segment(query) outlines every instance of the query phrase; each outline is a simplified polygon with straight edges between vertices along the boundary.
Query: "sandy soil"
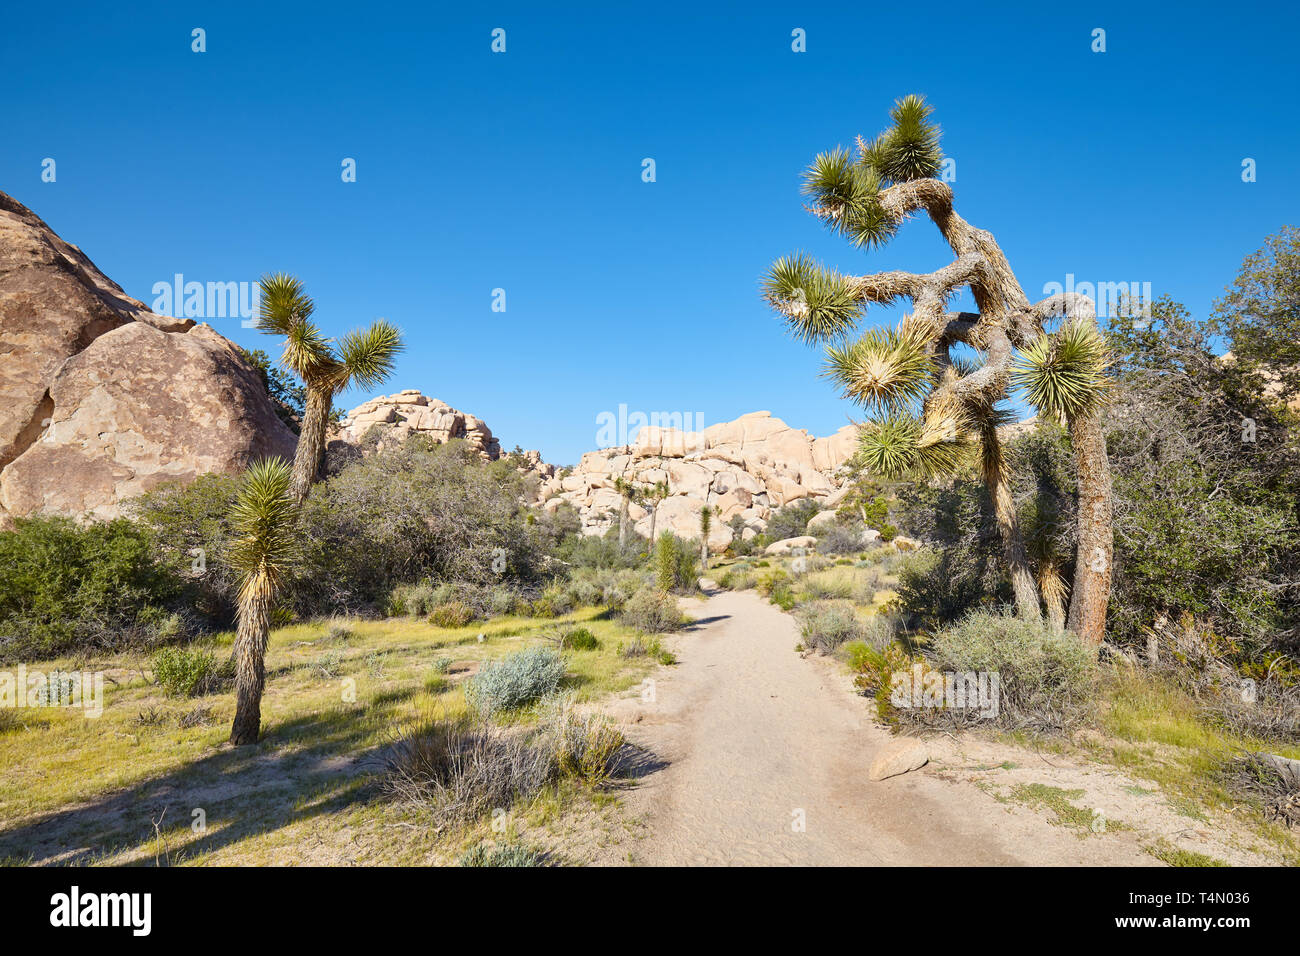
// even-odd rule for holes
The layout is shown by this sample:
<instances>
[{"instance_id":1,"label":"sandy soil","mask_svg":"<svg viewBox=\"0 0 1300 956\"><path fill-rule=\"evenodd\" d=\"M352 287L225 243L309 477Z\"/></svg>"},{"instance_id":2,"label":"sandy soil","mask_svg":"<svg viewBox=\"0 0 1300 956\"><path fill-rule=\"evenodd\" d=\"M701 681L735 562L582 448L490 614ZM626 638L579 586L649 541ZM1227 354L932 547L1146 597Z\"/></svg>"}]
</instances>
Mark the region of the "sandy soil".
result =
<instances>
[{"instance_id":1,"label":"sandy soil","mask_svg":"<svg viewBox=\"0 0 1300 956\"><path fill-rule=\"evenodd\" d=\"M660 672L651 691L613 701L608 712L623 724L628 738L658 757L624 801L631 820L624 836L594 854L591 863L657 865L1160 865L1142 846L1160 839L1232 862L1270 862L1243 847L1252 839L1178 815L1148 783L1143 789L1112 769L972 738L932 737L930 763L920 770L882 781L867 780L872 757L891 734L872 720L869 702L853 692L849 678L835 661L795 653L798 634L794 619L750 592L713 591L706 600L683 602L697 625L667 642L681 662ZM1099 810L1112 825L1094 833L1060 825L1052 812L1006 796L1026 782L1085 792L1074 805Z\"/></svg>"}]
</instances>

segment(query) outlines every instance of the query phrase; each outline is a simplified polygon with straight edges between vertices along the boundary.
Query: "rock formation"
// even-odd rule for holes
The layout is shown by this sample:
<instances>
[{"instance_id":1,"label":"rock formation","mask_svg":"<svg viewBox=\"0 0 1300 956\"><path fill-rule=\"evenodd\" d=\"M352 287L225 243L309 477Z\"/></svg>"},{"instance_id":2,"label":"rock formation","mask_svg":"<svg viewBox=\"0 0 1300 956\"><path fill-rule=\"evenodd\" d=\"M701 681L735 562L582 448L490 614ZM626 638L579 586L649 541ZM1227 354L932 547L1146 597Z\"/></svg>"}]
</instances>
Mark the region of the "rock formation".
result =
<instances>
[{"instance_id":1,"label":"rock formation","mask_svg":"<svg viewBox=\"0 0 1300 956\"><path fill-rule=\"evenodd\" d=\"M381 444L386 441L400 441L412 434L424 435L439 444L459 438L486 459L495 460L500 457L500 445L486 424L473 415L459 411L436 399L425 396L417 389L407 389L393 395L371 399L351 410L342 422L337 437L352 444L360 444L368 435Z\"/></svg>"},{"instance_id":2,"label":"rock formation","mask_svg":"<svg viewBox=\"0 0 1300 956\"><path fill-rule=\"evenodd\" d=\"M579 510L585 534L599 534L616 524L622 501L614 480L621 477L643 487L666 481L670 496L658 503L654 519L655 534L668 530L687 538L699 536L700 514L706 505L716 509L709 537L711 549L722 550L734 537L729 523L739 515L747 537L763 529L772 510L809 497L829 506L838 500L841 483L838 472L856 448L856 428L849 424L827 438L812 438L807 431L794 429L765 410L695 432L643 427L631 446L588 452L569 474L551 476L538 490L544 509L556 509L566 502ZM628 510L638 534L649 535L651 523L649 507L633 503Z\"/></svg>"},{"instance_id":3,"label":"rock formation","mask_svg":"<svg viewBox=\"0 0 1300 956\"><path fill-rule=\"evenodd\" d=\"M261 382L232 343L206 325L155 314L102 274L81 250L68 243L23 205L0 191L0 433L0 526L17 516L40 512L107 518L118 515L120 502L170 480L187 480L209 471L235 473L260 456L293 454L296 439L278 418Z\"/></svg>"}]
</instances>

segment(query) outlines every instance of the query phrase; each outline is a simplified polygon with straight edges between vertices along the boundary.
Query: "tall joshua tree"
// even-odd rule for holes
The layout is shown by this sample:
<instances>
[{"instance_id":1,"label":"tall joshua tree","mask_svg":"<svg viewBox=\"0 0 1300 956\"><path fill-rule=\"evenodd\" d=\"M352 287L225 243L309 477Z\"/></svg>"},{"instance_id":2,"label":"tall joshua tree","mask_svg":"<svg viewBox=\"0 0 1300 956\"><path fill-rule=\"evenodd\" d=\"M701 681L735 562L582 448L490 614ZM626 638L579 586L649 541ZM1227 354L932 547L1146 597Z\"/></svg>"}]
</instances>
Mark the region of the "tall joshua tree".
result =
<instances>
[{"instance_id":1,"label":"tall joshua tree","mask_svg":"<svg viewBox=\"0 0 1300 956\"><path fill-rule=\"evenodd\" d=\"M260 283L261 298L258 328L265 333L281 335L286 339L280 363L301 377L306 387L306 401L292 473L293 497L301 504L322 471L328 423L334 396L352 384L369 389L381 384L391 374L396 356L404 349L399 329L381 318L364 330L353 330L337 342L324 336L311 319L315 307L299 279L280 272L263 278Z\"/></svg>"},{"instance_id":2,"label":"tall joshua tree","mask_svg":"<svg viewBox=\"0 0 1300 956\"><path fill-rule=\"evenodd\" d=\"M1065 338L1096 335L1091 301L1070 293L1031 304L992 234L969 225L954 209L952 189L936 177L943 163L939 128L929 120L933 111L920 96L906 96L891 109L892 126L869 142L859 137L854 150L840 147L817 156L803 178L808 210L859 248L886 245L910 216L924 211L953 251L955 260L930 274L891 271L858 277L827 269L802 254L775 261L764 280L764 296L805 343L826 346L826 377L875 415L861 435L862 456L874 472L888 478L949 475L975 452L990 497L1019 613L1032 619L1041 615L1039 594L1012 498L1006 461L996 428L1009 419L1002 406L1015 375L1016 351L1039 347L1054 359L1023 368L1024 381L1076 379L1079 391L1101 392L1104 366L1077 364L1088 357L1076 349L1071 362L1059 362ZM1084 555L1082 542L1110 541L1109 505L1089 497L1108 482L1108 467L1096 414L1079 414L1079 428L1072 427L1076 463L1086 461L1094 482L1080 468L1081 500L1077 567L1101 567L1094 554ZM1109 583L1109 550L1105 547L1105 575L1074 586L1079 622L1088 621L1086 638L1100 642ZM849 337L870 304L887 305L908 300L912 307L895 329L870 329L852 341ZM961 287L970 287L977 312L949 312L948 301ZM982 356L978 364L951 354L960 342ZM1064 312L1067 324L1048 336L1047 322Z\"/></svg>"},{"instance_id":3,"label":"tall joshua tree","mask_svg":"<svg viewBox=\"0 0 1300 956\"><path fill-rule=\"evenodd\" d=\"M256 743L260 729L260 706L265 680L264 658L267 645L272 607L291 572L297 554L295 528L299 508L291 493L292 472L288 463L276 458L253 465L245 474L231 516L235 537L229 561L240 578L237 607L238 628L234 647L236 710L229 741L236 745Z\"/></svg>"}]
</instances>

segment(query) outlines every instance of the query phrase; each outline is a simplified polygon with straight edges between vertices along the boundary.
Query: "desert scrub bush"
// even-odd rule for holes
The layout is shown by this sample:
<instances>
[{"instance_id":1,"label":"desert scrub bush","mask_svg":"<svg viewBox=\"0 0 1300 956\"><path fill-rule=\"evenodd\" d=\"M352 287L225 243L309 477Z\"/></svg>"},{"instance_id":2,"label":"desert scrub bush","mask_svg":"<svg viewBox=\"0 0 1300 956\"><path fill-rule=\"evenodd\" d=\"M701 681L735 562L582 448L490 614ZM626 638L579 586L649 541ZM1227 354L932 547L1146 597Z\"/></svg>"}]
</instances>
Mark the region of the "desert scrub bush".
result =
<instances>
[{"instance_id":1,"label":"desert scrub bush","mask_svg":"<svg viewBox=\"0 0 1300 956\"><path fill-rule=\"evenodd\" d=\"M798 580L797 591L802 600L824 600L828 599L849 600L864 604L871 602L880 584L880 574L874 569L855 569L840 567L833 567L828 569L809 573Z\"/></svg>"},{"instance_id":2,"label":"desert scrub bush","mask_svg":"<svg viewBox=\"0 0 1300 956\"><path fill-rule=\"evenodd\" d=\"M562 632L559 637L559 645L562 650L574 650L578 651L595 650L600 647L600 643L591 631L584 627L575 627Z\"/></svg>"},{"instance_id":3,"label":"desert scrub bush","mask_svg":"<svg viewBox=\"0 0 1300 956\"><path fill-rule=\"evenodd\" d=\"M940 550L922 549L901 560L897 566L898 584L896 588L898 607L919 627L930 630L956 622L969 612L979 609L990 609L1009 602L1010 587L996 562L991 556L996 549L970 550L953 547Z\"/></svg>"},{"instance_id":4,"label":"desert scrub bush","mask_svg":"<svg viewBox=\"0 0 1300 956\"><path fill-rule=\"evenodd\" d=\"M865 546L864 528L859 524L852 524L837 522L818 530L817 552L824 555L840 555L857 553L863 550Z\"/></svg>"},{"instance_id":5,"label":"desert scrub bush","mask_svg":"<svg viewBox=\"0 0 1300 956\"><path fill-rule=\"evenodd\" d=\"M556 695L545 702L540 723L542 737L550 742L560 773L577 779L589 786L601 786L615 774L626 739L607 716L599 714L577 712L574 706L574 696L569 693Z\"/></svg>"},{"instance_id":6,"label":"desert scrub bush","mask_svg":"<svg viewBox=\"0 0 1300 956\"><path fill-rule=\"evenodd\" d=\"M533 847L517 843L495 844L480 843L458 856L458 865L462 867L540 867L546 865L546 856L544 852Z\"/></svg>"},{"instance_id":7,"label":"desert scrub bush","mask_svg":"<svg viewBox=\"0 0 1300 956\"><path fill-rule=\"evenodd\" d=\"M846 601L831 601L821 600L802 606L798 612L802 643L805 648L824 654L830 653L844 643L856 639L861 635L863 627L852 604Z\"/></svg>"},{"instance_id":8,"label":"desert scrub bush","mask_svg":"<svg viewBox=\"0 0 1300 956\"><path fill-rule=\"evenodd\" d=\"M1243 798L1261 811L1266 820L1283 823L1288 829L1300 824L1300 767L1295 761L1286 762L1266 753L1249 752L1227 758L1217 770L1217 775L1229 791Z\"/></svg>"},{"instance_id":9,"label":"desert scrub bush","mask_svg":"<svg viewBox=\"0 0 1300 956\"><path fill-rule=\"evenodd\" d=\"M326 626L324 638L328 643L344 643L356 637L354 628L345 620L331 620Z\"/></svg>"},{"instance_id":10,"label":"desert scrub bush","mask_svg":"<svg viewBox=\"0 0 1300 956\"><path fill-rule=\"evenodd\" d=\"M787 611L792 609L798 602L791 583L791 576L784 570L778 567L759 574L756 589L772 603Z\"/></svg>"},{"instance_id":11,"label":"desert scrub bush","mask_svg":"<svg viewBox=\"0 0 1300 956\"><path fill-rule=\"evenodd\" d=\"M695 543L685 541L670 532L664 532L656 543L653 557L655 584L659 590L667 592L688 593L697 590L699 550Z\"/></svg>"},{"instance_id":12,"label":"desert scrub bush","mask_svg":"<svg viewBox=\"0 0 1300 956\"><path fill-rule=\"evenodd\" d=\"M661 589L647 587L637 592L625 605L620 618L621 622L625 625L647 634L661 633L678 630L687 620L678 607L673 595Z\"/></svg>"},{"instance_id":13,"label":"desert scrub bush","mask_svg":"<svg viewBox=\"0 0 1300 956\"><path fill-rule=\"evenodd\" d=\"M456 719L430 719L417 725L396 739L381 782L382 791L396 800L428 808L439 821L467 823L518 800L531 801L557 778L558 770L552 749L520 732L507 732L485 720L463 717Z\"/></svg>"},{"instance_id":14,"label":"desert scrub bush","mask_svg":"<svg viewBox=\"0 0 1300 956\"><path fill-rule=\"evenodd\" d=\"M449 672L454 662L451 657L442 656L434 660L431 666L432 670L437 674L445 674Z\"/></svg>"},{"instance_id":15,"label":"desert scrub bush","mask_svg":"<svg viewBox=\"0 0 1300 956\"><path fill-rule=\"evenodd\" d=\"M1244 700L1240 681L1230 683L1227 687L1219 687L1204 706L1208 721L1239 736L1250 737L1263 741L1280 741L1293 744L1300 743L1300 685L1287 686L1275 678L1256 682L1254 700Z\"/></svg>"},{"instance_id":16,"label":"desert scrub bush","mask_svg":"<svg viewBox=\"0 0 1300 956\"><path fill-rule=\"evenodd\" d=\"M758 579L757 574L750 565L744 562L740 562L726 569L718 581L720 587L730 590L745 590L755 587Z\"/></svg>"},{"instance_id":17,"label":"desert scrub bush","mask_svg":"<svg viewBox=\"0 0 1300 956\"><path fill-rule=\"evenodd\" d=\"M1055 632L1043 622L1029 621L1001 612L975 611L950 628L934 633L925 649L933 669L951 673L983 672L999 674L998 714L994 721L1003 728L1043 731L1065 731L1077 725L1087 715L1099 684L1096 652L1069 632ZM935 713L912 709L908 715L935 717ZM963 717L952 711L939 711L957 718Z\"/></svg>"},{"instance_id":18,"label":"desert scrub bush","mask_svg":"<svg viewBox=\"0 0 1300 956\"><path fill-rule=\"evenodd\" d=\"M764 533L769 541L777 541L806 534L808 522L821 510L820 504L811 499L805 498L785 506L773 512L769 517Z\"/></svg>"},{"instance_id":19,"label":"desert scrub bush","mask_svg":"<svg viewBox=\"0 0 1300 956\"><path fill-rule=\"evenodd\" d=\"M458 601L452 601L434 607L428 618L430 623L437 627L446 628L462 628L477 618L474 609Z\"/></svg>"},{"instance_id":20,"label":"desert scrub bush","mask_svg":"<svg viewBox=\"0 0 1300 956\"><path fill-rule=\"evenodd\" d=\"M517 651L499 660L485 663L477 675L465 683L465 696L467 705L480 716L487 716L502 710L519 708L557 691L565 674L565 664L561 655L552 647L539 646Z\"/></svg>"},{"instance_id":21,"label":"desert scrub bush","mask_svg":"<svg viewBox=\"0 0 1300 956\"><path fill-rule=\"evenodd\" d=\"M427 581L410 583L398 583L389 593L386 610L389 616L400 616L407 615L421 617L428 615L435 607L434 594L434 583Z\"/></svg>"},{"instance_id":22,"label":"desert scrub bush","mask_svg":"<svg viewBox=\"0 0 1300 956\"><path fill-rule=\"evenodd\" d=\"M597 568L576 568L570 572L568 591L574 606L602 606L619 610L634 593L647 583L647 573L640 570Z\"/></svg>"},{"instance_id":23,"label":"desert scrub bush","mask_svg":"<svg viewBox=\"0 0 1300 956\"><path fill-rule=\"evenodd\" d=\"M149 528L126 519L80 525L67 517L16 518L13 529L0 534L0 659L41 659L71 650L103 650L161 642L156 625L169 619L166 608L181 592L180 578L155 558L155 541Z\"/></svg>"},{"instance_id":24,"label":"desert scrub bush","mask_svg":"<svg viewBox=\"0 0 1300 956\"><path fill-rule=\"evenodd\" d=\"M170 647L160 650L151 658L151 667L155 681L168 696L177 697L199 696L216 691L223 681L230 676L230 667L219 664L214 653L197 648Z\"/></svg>"}]
</instances>

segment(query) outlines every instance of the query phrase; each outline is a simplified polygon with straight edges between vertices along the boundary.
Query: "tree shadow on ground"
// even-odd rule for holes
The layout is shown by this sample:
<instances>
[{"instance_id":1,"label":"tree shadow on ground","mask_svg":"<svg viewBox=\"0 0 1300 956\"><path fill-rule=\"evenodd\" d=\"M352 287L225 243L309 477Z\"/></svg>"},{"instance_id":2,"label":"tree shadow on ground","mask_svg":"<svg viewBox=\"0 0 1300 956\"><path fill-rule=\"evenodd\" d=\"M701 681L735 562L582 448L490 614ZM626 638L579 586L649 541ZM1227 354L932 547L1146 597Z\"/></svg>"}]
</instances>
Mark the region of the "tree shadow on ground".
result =
<instances>
[{"instance_id":1,"label":"tree shadow on ground","mask_svg":"<svg viewBox=\"0 0 1300 956\"><path fill-rule=\"evenodd\" d=\"M259 745L237 748L224 744L207 756L96 799L38 816L0 832L0 859L84 866L123 851L139 850L159 836L166 855L208 853L308 819L335 813L375 798L367 773L384 767L386 745L364 744L374 730L365 713L340 708L268 726ZM206 830L195 834L196 811L201 811Z\"/></svg>"}]
</instances>

